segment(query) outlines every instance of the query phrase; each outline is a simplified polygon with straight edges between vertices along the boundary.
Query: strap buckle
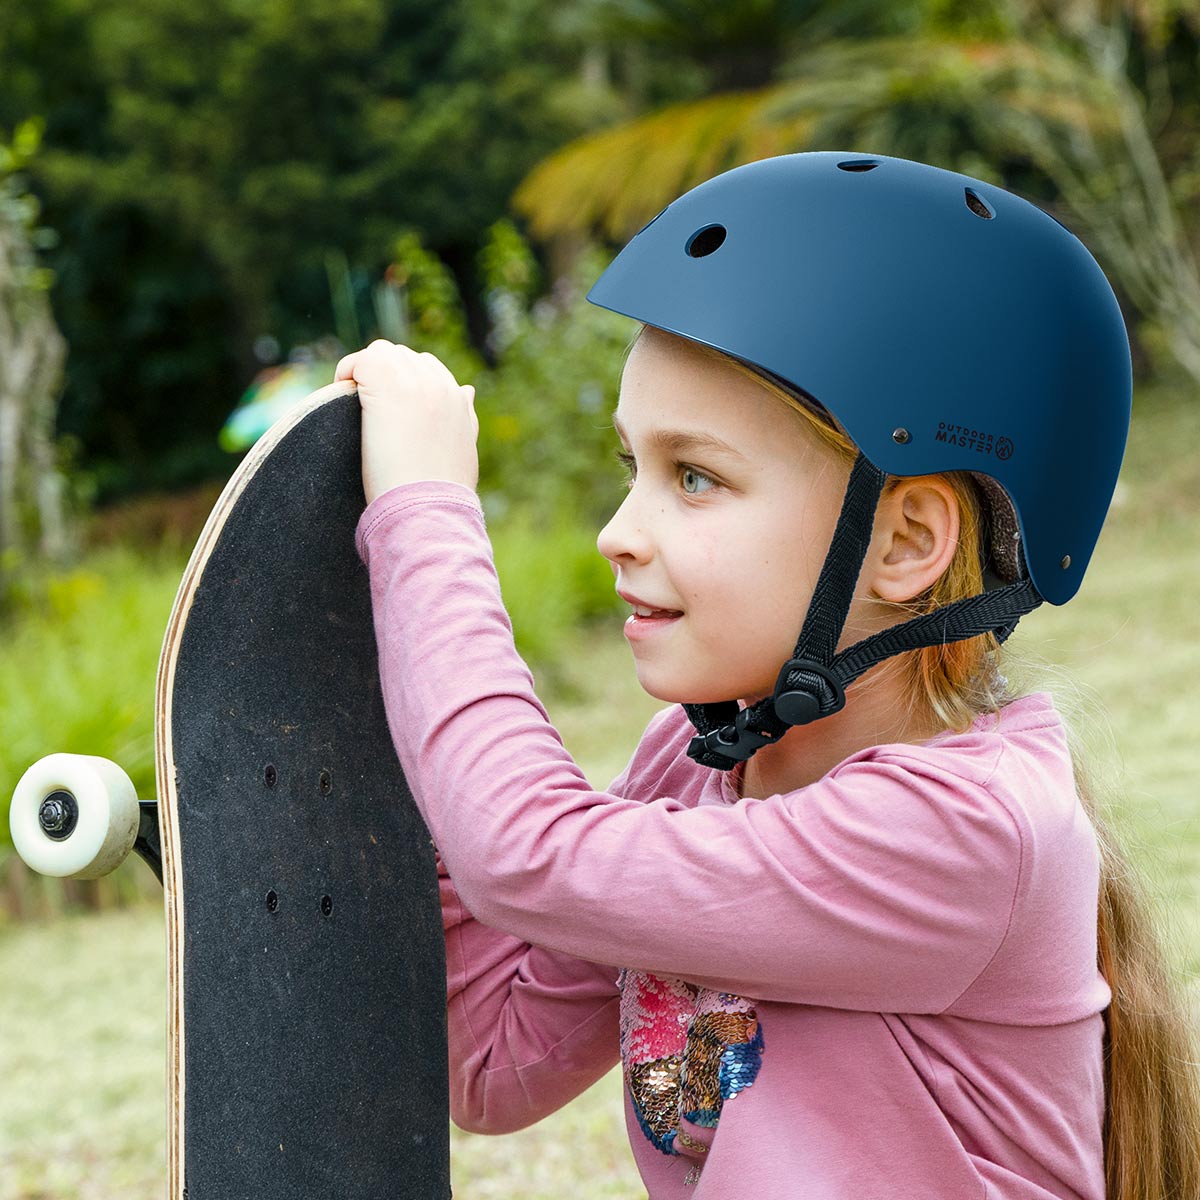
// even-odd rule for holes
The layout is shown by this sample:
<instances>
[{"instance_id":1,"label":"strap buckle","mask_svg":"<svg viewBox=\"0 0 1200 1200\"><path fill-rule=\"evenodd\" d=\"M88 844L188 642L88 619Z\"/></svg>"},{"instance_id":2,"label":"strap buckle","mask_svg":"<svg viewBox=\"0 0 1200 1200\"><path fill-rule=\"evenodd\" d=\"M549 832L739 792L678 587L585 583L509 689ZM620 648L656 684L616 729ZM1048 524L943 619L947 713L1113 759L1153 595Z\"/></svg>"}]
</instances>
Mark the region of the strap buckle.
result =
<instances>
[{"instance_id":1,"label":"strap buckle","mask_svg":"<svg viewBox=\"0 0 1200 1200\"><path fill-rule=\"evenodd\" d=\"M728 766L747 760L762 746L777 740L776 735L747 728L752 712L750 708L740 710L732 726L723 726L706 734L693 736L689 744L688 756L702 763L705 756L716 756L728 760ZM735 736L729 740L725 737L731 730Z\"/></svg>"}]
</instances>

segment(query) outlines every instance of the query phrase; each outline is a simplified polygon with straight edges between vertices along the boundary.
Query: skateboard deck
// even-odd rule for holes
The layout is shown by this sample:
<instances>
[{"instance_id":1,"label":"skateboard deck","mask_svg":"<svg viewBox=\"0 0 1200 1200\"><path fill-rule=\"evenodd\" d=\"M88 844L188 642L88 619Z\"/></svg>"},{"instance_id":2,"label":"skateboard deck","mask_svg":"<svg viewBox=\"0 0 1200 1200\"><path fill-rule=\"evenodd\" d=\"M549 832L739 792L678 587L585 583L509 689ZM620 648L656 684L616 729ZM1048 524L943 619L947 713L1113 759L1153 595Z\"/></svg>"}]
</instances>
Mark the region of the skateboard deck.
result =
<instances>
[{"instance_id":1,"label":"skateboard deck","mask_svg":"<svg viewBox=\"0 0 1200 1200\"><path fill-rule=\"evenodd\" d=\"M356 552L353 533L362 510L359 404L343 382L316 393L256 442L222 494L193 551L169 621L159 665L156 712L156 763L168 953L168 1199L175 1200L438 1198L450 1195L444 951L434 851L398 763L382 704L367 573Z\"/></svg>"}]
</instances>

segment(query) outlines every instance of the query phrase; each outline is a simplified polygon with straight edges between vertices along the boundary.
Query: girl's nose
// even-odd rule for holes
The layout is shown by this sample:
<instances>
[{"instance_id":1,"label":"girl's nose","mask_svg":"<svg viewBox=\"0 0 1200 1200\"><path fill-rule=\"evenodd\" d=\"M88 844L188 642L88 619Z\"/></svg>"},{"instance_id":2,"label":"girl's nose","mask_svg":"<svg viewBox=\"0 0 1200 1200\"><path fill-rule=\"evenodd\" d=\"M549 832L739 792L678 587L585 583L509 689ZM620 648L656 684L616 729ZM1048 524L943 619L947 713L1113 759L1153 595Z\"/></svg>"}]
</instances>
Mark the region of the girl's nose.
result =
<instances>
[{"instance_id":1,"label":"girl's nose","mask_svg":"<svg viewBox=\"0 0 1200 1200\"><path fill-rule=\"evenodd\" d=\"M600 553L614 565L622 559L644 562L649 558L651 551L650 541L637 514L637 506L632 503L634 492L630 491L609 521L601 530L597 538L597 547Z\"/></svg>"}]
</instances>

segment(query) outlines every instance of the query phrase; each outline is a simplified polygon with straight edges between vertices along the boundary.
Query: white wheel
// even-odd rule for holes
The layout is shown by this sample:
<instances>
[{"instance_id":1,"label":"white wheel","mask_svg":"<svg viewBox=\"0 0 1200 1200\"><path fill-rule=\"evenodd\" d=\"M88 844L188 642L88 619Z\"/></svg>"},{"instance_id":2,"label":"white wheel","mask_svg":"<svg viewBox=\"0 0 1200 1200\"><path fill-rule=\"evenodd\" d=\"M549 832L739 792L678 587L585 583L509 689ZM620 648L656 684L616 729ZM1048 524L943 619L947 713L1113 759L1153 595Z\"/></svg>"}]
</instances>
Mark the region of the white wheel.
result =
<instances>
[{"instance_id":1,"label":"white wheel","mask_svg":"<svg viewBox=\"0 0 1200 1200\"><path fill-rule=\"evenodd\" d=\"M134 785L124 770L112 761L97 756L57 753L38 760L23 774L13 794L10 811L10 828L14 846L21 859L33 870L48 876L95 879L112 872L127 856L136 841L139 825L139 803Z\"/></svg>"}]
</instances>

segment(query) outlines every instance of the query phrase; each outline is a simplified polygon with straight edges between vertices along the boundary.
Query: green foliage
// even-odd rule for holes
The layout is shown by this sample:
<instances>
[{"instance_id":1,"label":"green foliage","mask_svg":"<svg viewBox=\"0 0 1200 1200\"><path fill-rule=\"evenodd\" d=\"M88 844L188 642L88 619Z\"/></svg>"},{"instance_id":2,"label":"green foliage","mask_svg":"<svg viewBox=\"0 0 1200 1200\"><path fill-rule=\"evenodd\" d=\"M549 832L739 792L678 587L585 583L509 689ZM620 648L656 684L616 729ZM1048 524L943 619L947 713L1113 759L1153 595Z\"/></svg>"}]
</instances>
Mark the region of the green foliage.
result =
<instances>
[{"instance_id":1,"label":"green foliage","mask_svg":"<svg viewBox=\"0 0 1200 1200\"><path fill-rule=\"evenodd\" d=\"M36 759L55 751L102 755L116 760L128 771L141 796L154 797L153 714L155 673L162 636L184 563L176 556L146 558L126 549L99 552L70 572L47 571L35 578L25 577L16 612L6 628L0 662L0 776L0 846L10 843L7 818L8 800L21 774Z\"/></svg>"},{"instance_id":2,"label":"green foliage","mask_svg":"<svg viewBox=\"0 0 1200 1200\"><path fill-rule=\"evenodd\" d=\"M35 252L53 247L58 239L54 231L40 224L41 203L29 189L27 172L38 151L44 131L44 120L29 118L18 124L7 142L0 135L0 226L14 230L18 235L12 260L13 274L1 281L0 285L17 293L49 291L54 281L54 272L42 265Z\"/></svg>"},{"instance_id":3,"label":"green foliage","mask_svg":"<svg viewBox=\"0 0 1200 1200\"><path fill-rule=\"evenodd\" d=\"M535 231L596 229L624 238L692 182L752 156L850 143L953 165L1054 198L1042 161L1066 163L1080 123L1104 107L1047 64L1074 58L1084 79L1098 74L1079 48L1097 32L1092 9L958 0L759 0L736 7L691 0L314 0L188 4L181 0L43 0L0 5L0 130L44 118L43 144L25 174L59 240L35 267L55 271L54 311L72 349L58 429L78 437L102 498L218 474L229 465L212 447L230 407L260 366L251 349L266 334L287 351L330 334L394 330L404 315L383 276L398 236L410 229L449 267L462 293L471 340L489 355L505 351L511 336L487 284L471 277L481 234L505 214L517 186ZM1200 196L1193 137L1199 115L1194 4L1157 0L1116 9L1131 44L1123 70L1145 109L1175 206L1187 224ZM1061 118L1061 129L1035 161L1000 128L1004 105ZM330 263L336 258L352 281L351 304L331 312ZM1167 341L1195 322L1188 310L1158 321ZM531 168L580 135L554 170ZM1118 198L1136 191L1105 166L1084 176L1111 175ZM1036 68L1012 88L1004 72L1024 61ZM1140 232L1146 220L1118 212L1113 223ZM1165 274L1157 256L1142 272L1150 283ZM641 131L604 129L642 115Z\"/></svg>"},{"instance_id":4,"label":"green foliage","mask_svg":"<svg viewBox=\"0 0 1200 1200\"><path fill-rule=\"evenodd\" d=\"M570 512L557 512L548 522L542 513L521 509L489 521L489 535L492 542L505 605L512 621L516 645L523 657L537 668L549 672L561 687L561 678L555 670L566 654L566 647L586 620L614 612L620 604L615 595L613 573L597 550L595 532L580 525Z\"/></svg>"},{"instance_id":5,"label":"green foliage","mask_svg":"<svg viewBox=\"0 0 1200 1200\"><path fill-rule=\"evenodd\" d=\"M498 355L503 353L521 333L526 321L529 308L536 296L541 280L542 272L529 245L511 220L506 217L491 227L478 258L479 272L482 280L489 321L488 349Z\"/></svg>"},{"instance_id":6,"label":"green foliage","mask_svg":"<svg viewBox=\"0 0 1200 1200\"><path fill-rule=\"evenodd\" d=\"M482 365L469 340L466 318L458 285L452 273L440 259L426 247L419 231L410 228L397 236L392 245L391 262L384 281L399 290L405 315L406 343L417 350L432 353L440 357L457 377L472 375Z\"/></svg>"},{"instance_id":7,"label":"green foliage","mask_svg":"<svg viewBox=\"0 0 1200 1200\"><path fill-rule=\"evenodd\" d=\"M673 53L702 65L708 78L706 92L761 86L770 81L781 64L796 48L839 35L862 39L908 28L919 17L920 0L898 3L894 0L840 0L835 4L825 0L744 0L737 4L715 4L708 0L590 0L581 7L593 28L616 41L635 40L649 45L657 53Z\"/></svg>"},{"instance_id":8,"label":"green foliage","mask_svg":"<svg viewBox=\"0 0 1200 1200\"><path fill-rule=\"evenodd\" d=\"M260 367L251 350L257 338L270 334L286 352L332 332L328 256L343 255L352 272L379 279L403 230L415 230L461 280L473 328L483 324L469 269L483 230L505 214L512 189L533 163L563 141L625 111L617 91L601 80L581 84L578 65L590 34L562 18L555 0L350 0L186 3L182 0L44 0L0 6L0 129L38 112L46 115L44 146L29 176L62 240L46 263L58 272L55 313L71 347L59 429L80 437L103 498L196 478L165 473L182 465L212 475L229 464L198 449L167 461L169 448L211 446L233 403ZM670 78L675 59L648 64L650 78ZM357 326L367 335L373 315L368 304Z\"/></svg>"},{"instance_id":9,"label":"green foliage","mask_svg":"<svg viewBox=\"0 0 1200 1200\"><path fill-rule=\"evenodd\" d=\"M609 414L615 406L623 356L635 329L630 321L585 302L584 291L606 266L606 255L594 247L582 255L555 294L529 303L529 293L494 285L489 292L489 307L497 319L496 367L476 379L476 408L480 421L480 490L486 509L502 519L510 508L527 511L549 528L566 511L584 527L596 530L619 502L619 473L611 455L616 444ZM491 280L502 279L507 270L520 281L527 253L511 226L496 231L490 245ZM511 267L501 265L506 253Z\"/></svg>"},{"instance_id":10,"label":"green foliage","mask_svg":"<svg viewBox=\"0 0 1200 1200\"><path fill-rule=\"evenodd\" d=\"M1014 37L1018 31L1018 22L1014 7L1008 0L925 0L924 26L930 31L959 37L991 41Z\"/></svg>"}]
</instances>

